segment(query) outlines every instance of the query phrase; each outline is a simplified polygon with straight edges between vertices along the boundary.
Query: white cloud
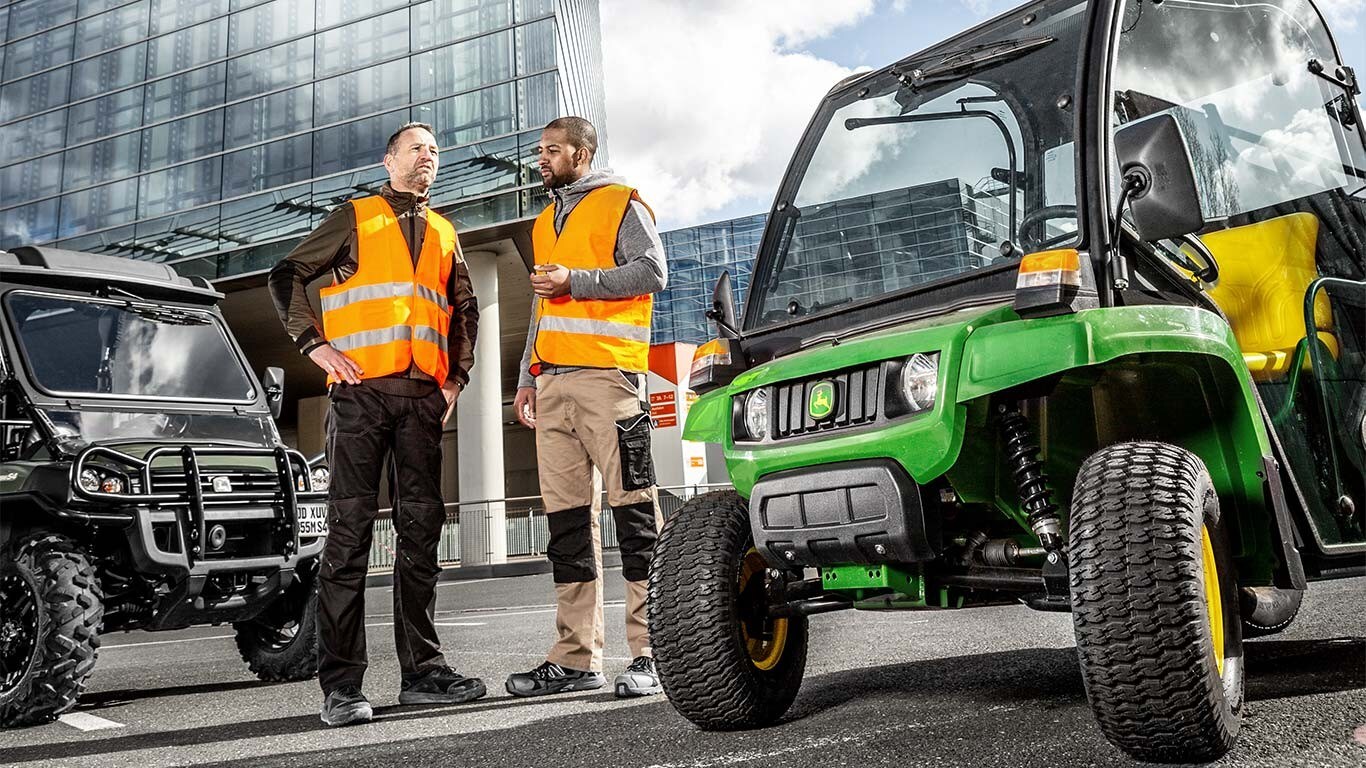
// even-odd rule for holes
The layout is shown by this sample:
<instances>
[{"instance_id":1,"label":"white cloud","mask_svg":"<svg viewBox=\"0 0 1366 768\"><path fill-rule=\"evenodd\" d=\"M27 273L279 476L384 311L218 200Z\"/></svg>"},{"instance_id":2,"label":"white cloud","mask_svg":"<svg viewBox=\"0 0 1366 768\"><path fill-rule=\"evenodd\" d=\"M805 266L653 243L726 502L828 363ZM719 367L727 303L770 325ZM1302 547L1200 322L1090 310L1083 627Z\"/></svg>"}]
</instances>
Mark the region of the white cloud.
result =
<instances>
[{"instance_id":1,"label":"white cloud","mask_svg":"<svg viewBox=\"0 0 1366 768\"><path fill-rule=\"evenodd\" d=\"M679 3L662 0L604 0L601 4L610 151L614 168L640 189L667 229L701 222L732 201L747 198L771 200L792 152L821 96L853 70L801 51L799 46L861 19L873 10L873 0L754 0L742 3L719 0Z\"/></svg>"},{"instance_id":2,"label":"white cloud","mask_svg":"<svg viewBox=\"0 0 1366 768\"><path fill-rule=\"evenodd\" d=\"M1318 0L1317 5L1327 18L1330 28L1339 33L1355 30L1361 18L1362 12L1366 7L1366 0ZM1339 39L1339 45L1347 41Z\"/></svg>"}]
</instances>

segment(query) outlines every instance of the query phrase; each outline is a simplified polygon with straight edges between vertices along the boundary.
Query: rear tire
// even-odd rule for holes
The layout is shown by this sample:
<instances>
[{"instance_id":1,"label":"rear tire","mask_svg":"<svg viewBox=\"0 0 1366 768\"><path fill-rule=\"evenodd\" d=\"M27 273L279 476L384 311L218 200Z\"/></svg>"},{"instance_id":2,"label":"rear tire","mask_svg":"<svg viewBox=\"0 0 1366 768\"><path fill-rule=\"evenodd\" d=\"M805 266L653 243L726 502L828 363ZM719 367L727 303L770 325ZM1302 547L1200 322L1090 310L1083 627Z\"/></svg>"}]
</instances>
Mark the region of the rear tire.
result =
<instances>
[{"instance_id":1,"label":"rear tire","mask_svg":"<svg viewBox=\"0 0 1366 768\"><path fill-rule=\"evenodd\" d=\"M680 714L707 731L755 728L775 723L787 712L801 685L805 666L808 630L806 616L775 620L762 614L763 584L753 579L768 579L768 569L752 546L746 503L735 491L724 491L694 497L666 522L657 545L649 580L649 619L652 644L660 679L670 702Z\"/></svg>"},{"instance_id":2,"label":"rear tire","mask_svg":"<svg viewBox=\"0 0 1366 768\"><path fill-rule=\"evenodd\" d=\"M1232 557L1219 516L1218 500L1208 472L1199 457L1177 446L1151 442L1118 444L1098 451L1084 463L1078 474L1069 533L1070 583L1074 625L1083 678L1094 714L1106 738L1133 757L1152 762L1209 762L1227 753L1239 732L1243 692L1241 625Z\"/></svg>"},{"instance_id":3,"label":"rear tire","mask_svg":"<svg viewBox=\"0 0 1366 768\"><path fill-rule=\"evenodd\" d=\"M234 623L236 642L240 655L252 673L264 682L290 682L306 680L316 676L318 660L318 580L315 567L312 573L299 572L300 578L280 594L275 601L253 620Z\"/></svg>"},{"instance_id":4,"label":"rear tire","mask_svg":"<svg viewBox=\"0 0 1366 768\"><path fill-rule=\"evenodd\" d=\"M72 708L85 689L96 662L100 640L98 632L103 616L102 594L94 570L80 546L65 536L48 533L31 536L20 547L8 573L17 575L16 588L22 580L32 587L33 608L19 624L10 625L9 632L20 631L31 634L18 640L26 645L31 641L33 650L25 674L17 676L0 698L0 726L27 726L48 722Z\"/></svg>"},{"instance_id":5,"label":"rear tire","mask_svg":"<svg viewBox=\"0 0 1366 768\"><path fill-rule=\"evenodd\" d=\"M1301 606L1304 594L1304 590L1282 589L1271 587L1245 587L1240 590L1240 598L1242 621L1242 634L1244 638L1253 638L1277 634L1290 626L1296 617Z\"/></svg>"}]
</instances>

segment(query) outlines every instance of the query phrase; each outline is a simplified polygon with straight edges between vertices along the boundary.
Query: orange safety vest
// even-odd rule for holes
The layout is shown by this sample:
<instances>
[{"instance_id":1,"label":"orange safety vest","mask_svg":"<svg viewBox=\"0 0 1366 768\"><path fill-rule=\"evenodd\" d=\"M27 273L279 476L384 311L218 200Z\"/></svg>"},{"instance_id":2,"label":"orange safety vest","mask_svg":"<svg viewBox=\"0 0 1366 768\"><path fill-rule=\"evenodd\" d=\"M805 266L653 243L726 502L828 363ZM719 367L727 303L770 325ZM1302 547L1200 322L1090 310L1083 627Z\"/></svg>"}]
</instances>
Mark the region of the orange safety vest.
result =
<instances>
[{"instance_id":1,"label":"orange safety vest","mask_svg":"<svg viewBox=\"0 0 1366 768\"><path fill-rule=\"evenodd\" d=\"M531 358L532 375L539 373L541 364L646 372L648 368L652 296L648 294L622 299L598 300L575 300L569 295L537 302L536 335ZM609 185L589 192L571 211L561 233L556 234L554 204L546 207L536 220L533 230L534 257L537 264L555 263L571 269L608 269L616 267L614 255L619 227L631 200L640 200L635 190L623 185Z\"/></svg>"},{"instance_id":2,"label":"orange safety vest","mask_svg":"<svg viewBox=\"0 0 1366 768\"><path fill-rule=\"evenodd\" d=\"M426 232L416 268L394 211L383 197L371 196L350 201L355 213L358 269L349 279L320 290L324 334L330 344L356 362L362 371L362 378L374 378L404 372L413 364L440 383L445 383L449 370L447 335L452 311L447 298L447 287L457 249L457 232L448 221L429 208L426 218Z\"/></svg>"}]
</instances>

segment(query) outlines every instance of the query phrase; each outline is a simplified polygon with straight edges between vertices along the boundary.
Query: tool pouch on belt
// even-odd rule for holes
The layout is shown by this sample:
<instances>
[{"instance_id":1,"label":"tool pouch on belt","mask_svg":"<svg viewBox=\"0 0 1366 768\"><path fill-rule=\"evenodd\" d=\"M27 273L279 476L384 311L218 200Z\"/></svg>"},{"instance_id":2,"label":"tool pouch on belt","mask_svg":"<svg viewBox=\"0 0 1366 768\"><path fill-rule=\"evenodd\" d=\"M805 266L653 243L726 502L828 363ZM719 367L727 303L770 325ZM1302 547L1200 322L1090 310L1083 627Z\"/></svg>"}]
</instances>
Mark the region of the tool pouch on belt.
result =
<instances>
[{"instance_id":1,"label":"tool pouch on belt","mask_svg":"<svg viewBox=\"0 0 1366 768\"><path fill-rule=\"evenodd\" d=\"M650 420L648 412L639 415L616 421L620 462L622 470L622 490L629 491L646 489L656 484L651 454L650 431Z\"/></svg>"}]
</instances>

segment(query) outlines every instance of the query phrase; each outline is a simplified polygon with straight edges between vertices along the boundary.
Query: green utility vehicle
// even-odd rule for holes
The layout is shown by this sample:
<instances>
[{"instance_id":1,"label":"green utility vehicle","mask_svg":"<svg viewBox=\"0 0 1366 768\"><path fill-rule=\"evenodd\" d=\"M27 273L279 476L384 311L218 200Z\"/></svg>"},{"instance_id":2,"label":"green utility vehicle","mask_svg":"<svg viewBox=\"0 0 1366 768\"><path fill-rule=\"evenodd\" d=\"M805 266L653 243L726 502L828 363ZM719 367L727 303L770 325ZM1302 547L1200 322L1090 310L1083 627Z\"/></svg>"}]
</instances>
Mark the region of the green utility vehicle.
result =
<instances>
[{"instance_id":1,"label":"green utility vehicle","mask_svg":"<svg viewBox=\"0 0 1366 768\"><path fill-rule=\"evenodd\" d=\"M74 706L94 667L101 635L120 630L159 630L232 622L243 661L262 680L301 680L316 674L317 565L326 532L326 469L284 446L274 423L283 399L282 371L268 368L264 386L254 377L215 304L223 297L204 280L182 278L166 265L52 249L23 247L0 255L0 726L44 723Z\"/></svg>"},{"instance_id":2,"label":"green utility vehicle","mask_svg":"<svg viewBox=\"0 0 1366 768\"><path fill-rule=\"evenodd\" d=\"M735 490L695 498L665 524L650 580L650 625L660 676L675 708L704 729L749 728L779 720L802 681L810 614L841 609L954 609L1019 601L1039 611L1071 611L1087 695L1105 737L1132 756L1155 761L1210 761L1230 749L1244 705L1243 639L1290 625L1309 581L1366 575L1366 151L1353 71L1343 65L1321 15L1308 0L1044 0L1033 2L902 61L840 83L823 99L791 162L772 207L739 322L727 275L718 284L712 313L722 337L699 350L684 438L721 444Z\"/></svg>"}]
</instances>

